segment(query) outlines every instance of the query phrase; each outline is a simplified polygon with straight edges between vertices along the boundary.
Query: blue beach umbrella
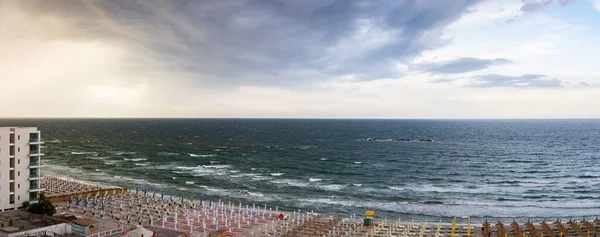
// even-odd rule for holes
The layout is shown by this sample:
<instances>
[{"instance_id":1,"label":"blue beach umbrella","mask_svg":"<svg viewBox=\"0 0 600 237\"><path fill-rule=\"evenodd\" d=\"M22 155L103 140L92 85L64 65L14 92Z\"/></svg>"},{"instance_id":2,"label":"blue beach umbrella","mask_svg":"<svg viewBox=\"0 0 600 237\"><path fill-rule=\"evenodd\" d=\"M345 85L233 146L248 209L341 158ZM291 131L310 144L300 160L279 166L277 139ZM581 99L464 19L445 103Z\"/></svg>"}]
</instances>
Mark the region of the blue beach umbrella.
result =
<instances>
[{"instance_id":1,"label":"blue beach umbrella","mask_svg":"<svg viewBox=\"0 0 600 237\"><path fill-rule=\"evenodd\" d=\"M97 204L96 200L94 200L93 205L93 209L96 209Z\"/></svg>"},{"instance_id":2,"label":"blue beach umbrella","mask_svg":"<svg viewBox=\"0 0 600 237\"><path fill-rule=\"evenodd\" d=\"M209 207L213 206L212 205L212 199L209 199Z\"/></svg>"},{"instance_id":3,"label":"blue beach umbrella","mask_svg":"<svg viewBox=\"0 0 600 237\"><path fill-rule=\"evenodd\" d=\"M139 187L136 186L136 195L137 195L139 191Z\"/></svg>"},{"instance_id":4,"label":"blue beach umbrella","mask_svg":"<svg viewBox=\"0 0 600 237\"><path fill-rule=\"evenodd\" d=\"M101 210L104 211L105 206L103 201L101 204Z\"/></svg>"},{"instance_id":5,"label":"blue beach umbrella","mask_svg":"<svg viewBox=\"0 0 600 237\"><path fill-rule=\"evenodd\" d=\"M181 198L181 202L183 205L184 201L184 196L182 194Z\"/></svg>"},{"instance_id":6,"label":"blue beach umbrella","mask_svg":"<svg viewBox=\"0 0 600 237\"><path fill-rule=\"evenodd\" d=\"M153 192L152 198L154 201L155 198L155 194L157 193Z\"/></svg>"},{"instance_id":7,"label":"blue beach umbrella","mask_svg":"<svg viewBox=\"0 0 600 237\"><path fill-rule=\"evenodd\" d=\"M170 197L170 200L173 201L173 192Z\"/></svg>"},{"instance_id":8,"label":"blue beach umbrella","mask_svg":"<svg viewBox=\"0 0 600 237\"><path fill-rule=\"evenodd\" d=\"M84 199L84 207L87 208L88 203L87 199Z\"/></svg>"},{"instance_id":9,"label":"blue beach umbrella","mask_svg":"<svg viewBox=\"0 0 600 237\"><path fill-rule=\"evenodd\" d=\"M72 202L72 197L70 194L68 197L68 204L71 204Z\"/></svg>"},{"instance_id":10,"label":"blue beach umbrella","mask_svg":"<svg viewBox=\"0 0 600 237\"><path fill-rule=\"evenodd\" d=\"M80 201L80 200L77 196L76 201L76 206L78 206Z\"/></svg>"},{"instance_id":11,"label":"blue beach umbrella","mask_svg":"<svg viewBox=\"0 0 600 237\"><path fill-rule=\"evenodd\" d=\"M147 193L147 189L145 188L144 187L143 192L143 193L145 197Z\"/></svg>"},{"instance_id":12,"label":"blue beach umbrella","mask_svg":"<svg viewBox=\"0 0 600 237\"><path fill-rule=\"evenodd\" d=\"M161 199L164 199L164 191L161 191Z\"/></svg>"},{"instance_id":13,"label":"blue beach umbrella","mask_svg":"<svg viewBox=\"0 0 600 237\"><path fill-rule=\"evenodd\" d=\"M203 204L203 197L204 196L200 195L200 206L204 205Z\"/></svg>"}]
</instances>

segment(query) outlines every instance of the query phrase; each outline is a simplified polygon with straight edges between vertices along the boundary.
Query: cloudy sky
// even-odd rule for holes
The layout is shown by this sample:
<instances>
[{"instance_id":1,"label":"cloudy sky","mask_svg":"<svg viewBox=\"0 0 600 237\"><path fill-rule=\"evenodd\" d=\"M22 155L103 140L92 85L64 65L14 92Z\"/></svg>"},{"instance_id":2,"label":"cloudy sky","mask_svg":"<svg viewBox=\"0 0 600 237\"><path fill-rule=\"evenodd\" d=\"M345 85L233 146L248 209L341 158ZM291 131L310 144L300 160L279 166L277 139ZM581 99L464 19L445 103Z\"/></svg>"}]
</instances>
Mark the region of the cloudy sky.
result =
<instances>
[{"instance_id":1,"label":"cloudy sky","mask_svg":"<svg viewBox=\"0 0 600 237\"><path fill-rule=\"evenodd\" d=\"M0 117L297 117L352 118L569 118L600 117L600 0L363 0L232 0L70 1L0 0Z\"/></svg>"}]
</instances>

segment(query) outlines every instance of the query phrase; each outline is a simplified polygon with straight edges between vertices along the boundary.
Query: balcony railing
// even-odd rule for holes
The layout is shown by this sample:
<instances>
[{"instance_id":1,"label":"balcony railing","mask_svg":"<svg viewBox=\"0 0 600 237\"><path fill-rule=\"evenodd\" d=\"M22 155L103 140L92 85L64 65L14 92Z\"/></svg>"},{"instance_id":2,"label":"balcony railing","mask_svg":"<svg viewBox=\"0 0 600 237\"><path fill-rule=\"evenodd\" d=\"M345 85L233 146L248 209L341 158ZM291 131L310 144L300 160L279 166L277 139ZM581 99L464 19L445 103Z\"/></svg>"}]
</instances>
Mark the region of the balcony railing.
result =
<instances>
[{"instance_id":1,"label":"balcony railing","mask_svg":"<svg viewBox=\"0 0 600 237\"><path fill-rule=\"evenodd\" d=\"M39 161L32 161L28 164L31 166L40 166L41 164L41 162Z\"/></svg>"},{"instance_id":2,"label":"balcony railing","mask_svg":"<svg viewBox=\"0 0 600 237\"><path fill-rule=\"evenodd\" d=\"M30 185L30 188L31 190L40 189L40 185L38 184L34 184L36 185Z\"/></svg>"},{"instance_id":3,"label":"balcony railing","mask_svg":"<svg viewBox=\"0 0 600 237\"><path fill-rule=\"evenodd\" d=\"M30 176L30 178L39 178L43 177L43 174L39 173L31 173Z\"/></svg>"},{"instance_id":4,"label":"balcony railing","mask_svg":"<svg viewBox=\"0 0 600 237\"><path fill-rule=\"evenodd\" d=\"M30 138L29 141L32 142L41 142L44 141L40 138Z\"/></svg>"}]
</instances>

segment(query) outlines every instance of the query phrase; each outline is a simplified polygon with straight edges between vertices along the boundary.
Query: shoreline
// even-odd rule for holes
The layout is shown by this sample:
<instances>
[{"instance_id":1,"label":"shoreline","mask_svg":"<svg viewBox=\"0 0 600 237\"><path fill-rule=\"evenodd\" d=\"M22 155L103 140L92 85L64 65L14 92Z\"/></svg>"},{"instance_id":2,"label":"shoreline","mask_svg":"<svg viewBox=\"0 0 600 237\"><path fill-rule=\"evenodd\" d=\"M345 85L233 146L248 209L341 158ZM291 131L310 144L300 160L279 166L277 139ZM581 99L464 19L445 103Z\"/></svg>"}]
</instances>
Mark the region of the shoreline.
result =
<instances>
[{"instance_id":1,"label":"shoreline","mask_svg":"<svg viewBox=\"0 0 600 237\"><path fill-rule=\"evenodd\" d=\"M597 218L597 216L565 216L561 217L487 217L474 217L471 219L477 220L482 219L492 223L500 221L506 222L516 220L530 220L533 222L541 222L544 220L553 221L559 219L563 220L566 219L577 219L579 220L584 219L588 220ZM48 171L44 171L45 175L46 176L58 178L64 180L71 180L83 184L96 186L113 189L117 188L124 189L131 193L135 194L135 190L128 187L124 187L100 182L87 180L79 178L75 178ZM442 220L452 219L453 217L435 217L431 219L426 218L422 219L408 218L399 218L402 219L408 220L412 219L416 221L423 222L427 221L427 222L431 223ZM457 225L466 225L466 221L468 217L460 216L455 216ZM333 213L323 213L319 212L319 213L329 217L340 216ZM293 209L283 208L279 208L280 211L292 212L296 210ZM184 195L184 200L187 201L199 202L199 200L191 200ZM395 219L382 216L377 218L382 220L387 219ZM443 220L441 224L448 225L452 223ZM472 221L471 224L475 223L479 223L480 225L486 221L477 221L479 222ZM223 201L227 201L227 199L218 199L213 202ZM203 200L204 204L208 205L209 200ZM170 196L165 193L165 199ZM155 190L157 197L160 193ZM142 193L142 188L140 188L138 192ZM148 195L152 194L149 189ZM254 202L255 205L261 202ZM182 197L177 196L177 200ZM359 214L355 214L356 216L360 216Z\"/></svg>"}]
</instances>

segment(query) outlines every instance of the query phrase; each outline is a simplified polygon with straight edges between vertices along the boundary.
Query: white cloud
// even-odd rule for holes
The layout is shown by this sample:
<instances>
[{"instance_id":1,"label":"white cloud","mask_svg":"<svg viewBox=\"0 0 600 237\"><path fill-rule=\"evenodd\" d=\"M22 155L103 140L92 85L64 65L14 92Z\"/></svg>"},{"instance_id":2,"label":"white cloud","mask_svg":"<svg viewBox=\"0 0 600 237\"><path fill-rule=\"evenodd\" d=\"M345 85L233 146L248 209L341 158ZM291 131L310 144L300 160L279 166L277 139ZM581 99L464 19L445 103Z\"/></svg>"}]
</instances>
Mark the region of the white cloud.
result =
<instances>
[{"instance_id":1,"label":"white cloud","mask_svg":"<svg viewBox=\"0 0 600 237\"><path fill-rule=\"evenodd\" d=\"M590 0L590 1L597 10L600 11L600 0Z\"/></svg>"}]
</instances>

